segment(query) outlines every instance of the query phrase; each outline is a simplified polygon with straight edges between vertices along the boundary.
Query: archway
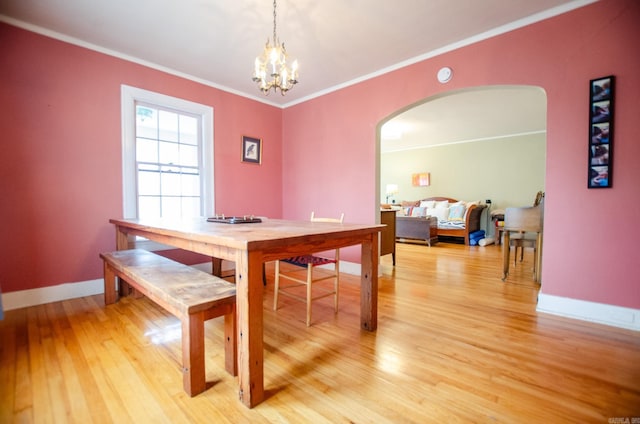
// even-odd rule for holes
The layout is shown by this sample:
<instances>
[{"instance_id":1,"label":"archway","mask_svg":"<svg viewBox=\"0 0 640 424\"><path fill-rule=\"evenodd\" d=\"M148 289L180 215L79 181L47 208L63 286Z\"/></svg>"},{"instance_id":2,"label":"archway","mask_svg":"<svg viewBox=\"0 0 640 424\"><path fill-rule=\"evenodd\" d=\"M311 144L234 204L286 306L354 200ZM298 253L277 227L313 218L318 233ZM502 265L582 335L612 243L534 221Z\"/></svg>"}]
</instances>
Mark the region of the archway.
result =
<instances>
[{"instance_id":1,"label":"archway","mask_svg":"<svg viewBox=\"0 0 640 424\"><path fill-rule=\"evenodd\" d=\"M491 199L493 210L514 206L524 206L532 203L537 191L544 190L546 155L546 94L542 88L531 86L484 86L451 91L432 96L394 112L378 124L377 131L378 152L377 187L381 202L386 199L386 187L389 183L398 187L398 192L392 200L417 200L432 196L444 196L469 201ZM412 175L417 173L430 173L429 186L413 186Z\"/></svg>"}]
</instances>

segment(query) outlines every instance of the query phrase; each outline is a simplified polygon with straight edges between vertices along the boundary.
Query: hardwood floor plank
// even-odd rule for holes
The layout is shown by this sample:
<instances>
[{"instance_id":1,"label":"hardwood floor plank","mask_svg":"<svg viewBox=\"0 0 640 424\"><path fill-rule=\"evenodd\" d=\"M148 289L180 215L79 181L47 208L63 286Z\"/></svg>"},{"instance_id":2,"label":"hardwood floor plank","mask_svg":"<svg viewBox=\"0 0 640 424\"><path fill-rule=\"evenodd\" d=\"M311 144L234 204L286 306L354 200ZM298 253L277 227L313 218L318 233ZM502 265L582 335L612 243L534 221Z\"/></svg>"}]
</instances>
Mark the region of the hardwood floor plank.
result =
<instances>
[{"instance_id":1,"label":"hardwood floor plank","mask_svg":"<svg viewBox=\"0 0 640 424\"><path fill-rule=\"evenodd\" d=\"M55 407L52 403L56 403L49 392L49 386L47 376L45 346L49 331L48 321L43 317L45 306L42 305L28 310L28 334L29 336L28 345L32 402L31 408L33 412L32 419L36 422L48 423L53 421L52 413Z\"/></svg>"},{"instance_id":2,"label":"hardwood floor plank","mask_svg":"<svg viewBox=\"0 0 640 424\"><path fill-rule=\"evenodd\" d=\"M20 375L20 371L24 369L24 365L26 361L25 355L19 352L20 346L26 346L24 342L20 343L18 334L26 334L21 323L25 322L24 317L25 309L4 317L7 332L0 345L0 386L0 422L4 423L13 421L14 414L25 409L26 406L16 404L28 398L28 392L24 392L25 386L25 380L17 380ZM23 374L28 377L28 373ZM4 323L0 320L0 324Z\"/></svg>"},{"instance_id":3,"label":"hardwood floor plank","mask_svg":"<svg viewBox=\"0 0 640 424\"><path fill-rule=\"evenodd\" d=\"M6 312L0 329L0 422L135 422L308 423L551 422L556 423L605 422L614 417L640 417L640 335L636 332L535 312L539 287L532 279L532 254L527 250L524 261L513 267L507 282L501 282L501 248L496 246L476 247L442 243L432 246L397 244L397 267L391 266L391 257L381 257L378 331L372 333L360 330L359 277L342 274L339 314L334 314L331 300L314 302L314 325L306 328L304 303L283 297L278 310L273 312L273 265L267 264L268 283L264 298L265 402L249 410L238 401L238 380L224 371L223 320L214 318L205 324L206 376L212 387L192 399L182 391L180 330L179 321L146 299L125 298L105 308L102 296L92 296Z\"/></svg>"}]
</instances>

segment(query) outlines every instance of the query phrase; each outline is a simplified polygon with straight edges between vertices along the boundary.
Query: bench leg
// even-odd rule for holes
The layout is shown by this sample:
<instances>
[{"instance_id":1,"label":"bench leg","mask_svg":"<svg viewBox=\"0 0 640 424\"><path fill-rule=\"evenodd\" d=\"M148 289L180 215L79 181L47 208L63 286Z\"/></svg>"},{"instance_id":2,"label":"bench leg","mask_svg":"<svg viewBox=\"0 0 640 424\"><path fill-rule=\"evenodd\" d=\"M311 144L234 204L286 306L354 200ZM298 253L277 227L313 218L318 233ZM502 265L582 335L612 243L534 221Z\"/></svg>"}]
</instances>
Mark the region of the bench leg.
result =
<instances>
[{"instance_id":1,"label":"bench leg","mask_svg":"<svg viewBox=\"0 0 640 424\"><path fill-rule=\"evenodd\" d=\"M104 297L105 305L115 303L116 299L115 281L116 275L114 271L109 264L105 260L104 265Z\"/></svg>"},{"instance_id":2,"label":"bench leg","mask_svg":"<svg viewBox=\"0 0 640 424\"><path fill-rule=\"evenodd\" d=\"M182 319L182 350L183 372L183 387L186 393L192 397L204 391L206 387L204 348L204 314L201 312L187 316Z\"/></svg>"},{"instance_id":3,"label":"bench leg","mask_svg":"<svg viewBox=\"0 0 640 424\"><path fill-rule=\"evenodd\" d=\"M238 365L237 358L237 346L236 333L237 329L235 309L235 303L230 305L229 312L224 315L224 333L225 341L224 339L225 351L225 368L227 372L233 376L237 376Z\"/></svg>"}]
</instances>

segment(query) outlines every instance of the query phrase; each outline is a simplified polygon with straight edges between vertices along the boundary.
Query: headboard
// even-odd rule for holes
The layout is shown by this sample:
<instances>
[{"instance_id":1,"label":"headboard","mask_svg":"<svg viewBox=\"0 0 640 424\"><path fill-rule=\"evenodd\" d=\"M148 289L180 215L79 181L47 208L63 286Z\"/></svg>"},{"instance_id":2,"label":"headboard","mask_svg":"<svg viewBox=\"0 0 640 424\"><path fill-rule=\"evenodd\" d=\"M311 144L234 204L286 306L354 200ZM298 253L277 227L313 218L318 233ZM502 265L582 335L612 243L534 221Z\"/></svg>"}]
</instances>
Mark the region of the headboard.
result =
<instances>
[{"instance_id":1,"label":"headboard","mask_svg":"<svg viewBox=\"0 0 640 424\"><path fill-rule=\"evenodd\" d=\"M450 198L444 197L429 197L421 200L428 201L442 201L446 200L450 202L450 203L454 203L458 202L458 200Z\"/></svg>"}]
</instances>

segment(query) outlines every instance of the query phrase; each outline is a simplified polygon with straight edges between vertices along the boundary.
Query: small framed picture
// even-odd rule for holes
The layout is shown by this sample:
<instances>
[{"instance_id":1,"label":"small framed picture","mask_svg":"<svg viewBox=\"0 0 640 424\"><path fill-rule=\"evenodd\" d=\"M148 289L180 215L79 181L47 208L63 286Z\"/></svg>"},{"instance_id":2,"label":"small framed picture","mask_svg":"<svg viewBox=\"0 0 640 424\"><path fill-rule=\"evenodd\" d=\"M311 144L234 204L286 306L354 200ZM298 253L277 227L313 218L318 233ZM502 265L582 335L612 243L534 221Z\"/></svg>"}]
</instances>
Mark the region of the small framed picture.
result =
<instances>
[{"instance_id":1,"label":"small framed picture","mask_svg":"<svg viewBox=\"0 0 640 424\"><path fill-rule=\"evenodd\" d=\"M261 164L262 148L262 140L257 138L246 136L242 136L242 162L250 163Z\"/></svg>"},{"instance_id":2,"label":"small framed picture","mask_svg":"<svg viewBox=\"0 0 640 424\"><path fill-rule=\"evenodd\" d=\"M424 172L425 173L420 173L412 174L412 185L415 186L429 186L430 184L430 173Z\"/></svg>"},{"instance_id":3,"label":"small framed picture","mask_svg":"<svg viewBox=\"0 0 640 424\"><path fill-rule=\"evenodd\" d=\"M612 186L613 132L613 125L614 79L613 75L590 80L590 95L589 99L590 109L589 113L588 188L608 188Z\"/></svg>"}]
</instances>

